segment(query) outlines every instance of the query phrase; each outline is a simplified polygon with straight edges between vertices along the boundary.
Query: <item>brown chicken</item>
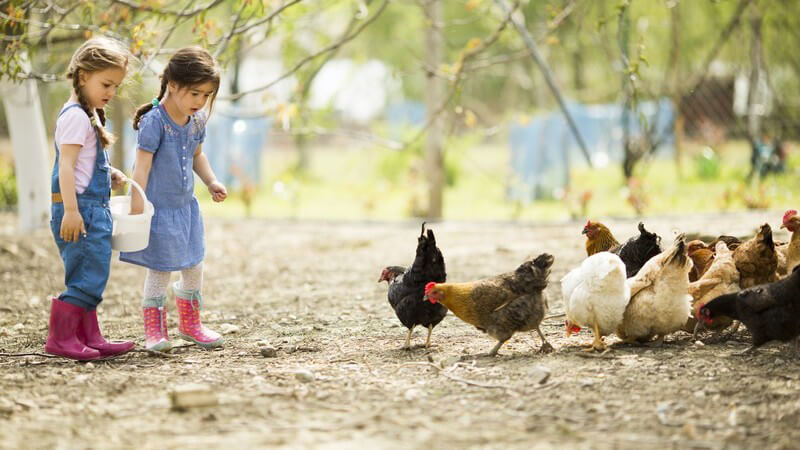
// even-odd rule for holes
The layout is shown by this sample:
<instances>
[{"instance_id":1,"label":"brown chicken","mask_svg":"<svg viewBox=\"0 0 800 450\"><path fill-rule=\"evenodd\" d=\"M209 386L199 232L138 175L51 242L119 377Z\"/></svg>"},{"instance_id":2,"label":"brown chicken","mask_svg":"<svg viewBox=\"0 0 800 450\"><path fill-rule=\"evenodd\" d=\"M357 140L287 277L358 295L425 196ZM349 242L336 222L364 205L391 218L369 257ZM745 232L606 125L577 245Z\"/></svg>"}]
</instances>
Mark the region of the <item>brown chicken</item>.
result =
<instances>
[{"instance_id":1,"label":"brown chicken","mask_svg":"<svg viewBox=\"0 0 800 450\"><path fill-rule=\"evenodd\" d=\"M687 253L693 263L692 269L689 273L689 281L692 282L696 281L701 278L711 265L714 259L714 251L706 245L703 241L697 240L692 240L687 245Z\"/></svg>"},{"instance_id":2,"label":"brown chicken","mask_svg":"<svg viewBox=\"0 0 800 450\"><path fill-rule=\"evenodd\" d=\"M533 259L527 260L514 271L478 281L463 283L427 283L424 300L434 303L440 303L460 319L495 338L499 341L489 353L490 357L496 355L500 347L517 332L536 330L542 340L541 352L549 352L553 350L540 329L540 324L548 308L546 289L548 282L548 278L554 259L552 255L544 253Z\"/></svg>"},{"instance_id":3,"label":"brown chicken","mask_svg":"<svg viewBox=\"0 0 800 450\"><path fill-rule=\"evenodd\" d=\"M734 251L733 257L736 267L740 274L740 287L743 289L778 280L776 272L778 260L772 235L772 231L770 225L766 223L761 226L759 231L756 236L740 244Z\"/></svg>"},{"instance_id":4,"label":"brown chicken","mask_svg":"<svg viewBox=\"0 0 800 450\"><path fill-rule=\"evenodd\" d=\"M604 251L609 251L614 248L619 248L620 244L614 237L610 230L603 224L598 222L597 222L588 221L581 232L587 236L586 246L587 256L591 256L596 253Z\"/></svg>"},{"instance_id":5,"label":"brown chicken","mask_svg":"<svg viewBox=\"0 0 800 450\"><path fill-rule=\"evenodd\" d=\"M731 317L721 315L704 324L699 322L696 318L701 307L718 296L739 291L740 277L733 260L733 253L723 241L718 241L712 264L699 280L690 283L688 289L689 294L693 297L692 304L692 314L683 329L687 332L692 333L693 340L697 338L698 331L703 328L719 333L731 325L733 321Z\"/></svg>"}]
</instances>

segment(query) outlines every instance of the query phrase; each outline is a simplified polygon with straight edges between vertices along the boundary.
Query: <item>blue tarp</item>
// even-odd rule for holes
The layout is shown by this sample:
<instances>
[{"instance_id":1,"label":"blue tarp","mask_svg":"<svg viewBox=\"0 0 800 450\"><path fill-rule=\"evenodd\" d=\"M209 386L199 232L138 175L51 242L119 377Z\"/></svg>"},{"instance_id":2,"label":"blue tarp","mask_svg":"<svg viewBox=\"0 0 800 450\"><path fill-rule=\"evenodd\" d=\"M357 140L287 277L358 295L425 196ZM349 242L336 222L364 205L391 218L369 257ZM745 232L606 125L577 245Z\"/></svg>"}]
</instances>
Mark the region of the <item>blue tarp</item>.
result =
<instances>
[{"instance_id":1,"label":"blue tarp","mask_svg":"<svg viewBox=\"0 0 800 450\"><path fill-rule=\"evenodd\" d=\"M567 187L570 167L586 165L585 158L561 111L555 111L548 114L535 117L525 124L514 123L510 128L511 164L514 177L508 188L508 195L511 199L527 202L534 199L553 198L556 191ZM623 159L623 134L621 122L622 106L616 104L586 105L571 103L567 106L587 146L594 165L619 164ZM666 133L667 137L659 150L662 155L673 151L672 125L674 116L674 109L669 99L663 99L658 102L640 102L639 111L649 123L655 121L658 136ZM638 115L630 111L629 118L631 137L641 136L641 126Z\"/></svg>"}]
</instances>

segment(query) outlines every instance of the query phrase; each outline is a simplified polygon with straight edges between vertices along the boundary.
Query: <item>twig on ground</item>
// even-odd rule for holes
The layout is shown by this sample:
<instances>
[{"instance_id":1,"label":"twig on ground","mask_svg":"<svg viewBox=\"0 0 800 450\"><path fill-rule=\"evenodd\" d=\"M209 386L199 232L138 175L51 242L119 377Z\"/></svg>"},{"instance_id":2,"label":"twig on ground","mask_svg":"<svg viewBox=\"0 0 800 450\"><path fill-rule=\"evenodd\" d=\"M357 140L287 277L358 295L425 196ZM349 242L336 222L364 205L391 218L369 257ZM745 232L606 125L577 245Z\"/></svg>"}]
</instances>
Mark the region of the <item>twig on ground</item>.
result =
<instances>
[{"instance_id":1,"label":"twig on ground","mask_svg":"<svg viewBox=\"0 0 800 450\"><path fill-rule=\"evenodd\" d=\"M61 358L58 356L35 352L31 352L33 353L0 353L0 357L18 357L33 356L37 356L49 358Z\"/></svg>"}]
</instances>

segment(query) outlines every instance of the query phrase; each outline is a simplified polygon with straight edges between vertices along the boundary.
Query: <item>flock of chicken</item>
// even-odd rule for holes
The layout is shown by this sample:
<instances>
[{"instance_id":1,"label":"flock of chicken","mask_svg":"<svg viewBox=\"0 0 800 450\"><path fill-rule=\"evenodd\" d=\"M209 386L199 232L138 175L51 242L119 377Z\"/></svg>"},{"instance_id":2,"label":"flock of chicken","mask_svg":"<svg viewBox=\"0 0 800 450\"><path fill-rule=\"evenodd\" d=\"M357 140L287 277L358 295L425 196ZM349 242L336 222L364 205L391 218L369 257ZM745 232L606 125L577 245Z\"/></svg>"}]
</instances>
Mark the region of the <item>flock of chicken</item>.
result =
<instances>
[{"instance_id":1,"label":"flock of chicken","mask_svg":"<svg viewBox=\"0 0 800 450\"><path fill-rule=\"evenodd\" d=\"M566 316L565 324L567 337L585 327L593 331L594 339L585 351L603 351L607 348L602 338L614 333L625 343L660 345L666 336L680 330L692 333L694 340L702 329L719 333L732 326L734 333L742 322L751 333L753 341L747 352L771 340L788 341L800 335L800 217L795 209L784 213L781 227L792 233L789 243L775 243L769 223L762 225L756 235L743 242L732 236L720 236L708 244L700 240L687 241L680 233L668 248L662 250L660 237L639 224L639 234L620 245L605 224L589 221L585 226L587 258L562 278L561 285ZM403 325L409 329L405 347L409 349L412 331L417 325L428 328L426 347L430 346L431 331L449 312L493 337L498 341L488 355L495 356L500 348L516 332L536 330L542 341L541 352L553 350L539 327L549 307L545 290L554 257L546 253L527 260L513 271L473 282L447 283L444 258L436 243L434 233L423 224L414 261L410 267L390 266L383 269L379 281L388 281L388 301Z\"/></svg>"}]
</instances>

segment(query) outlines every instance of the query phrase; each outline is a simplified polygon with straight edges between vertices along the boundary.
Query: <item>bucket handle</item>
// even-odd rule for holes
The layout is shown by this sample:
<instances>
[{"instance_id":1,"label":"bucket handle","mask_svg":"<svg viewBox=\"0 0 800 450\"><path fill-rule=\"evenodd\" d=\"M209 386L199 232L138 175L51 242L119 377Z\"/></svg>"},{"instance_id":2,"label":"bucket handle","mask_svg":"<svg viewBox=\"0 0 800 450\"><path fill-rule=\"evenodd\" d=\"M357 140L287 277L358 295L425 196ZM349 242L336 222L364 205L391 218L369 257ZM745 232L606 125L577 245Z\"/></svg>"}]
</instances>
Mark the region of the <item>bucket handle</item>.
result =
<instances>
[{"instance_id":1,"label":"bucket handle","mask_svg":"<svg viewBox=\"0 0 800 450\"><path fill-rule=\"evenodd\" d=\"M131 187L135 188L139 193L141 196L143 200L143 207L147 206L148 200L146 194L139 184L132 178L128 178L128 182L129 182ZM128 193L130 196L131 192L130 187Z\"/></svg>"}]
</instances>

